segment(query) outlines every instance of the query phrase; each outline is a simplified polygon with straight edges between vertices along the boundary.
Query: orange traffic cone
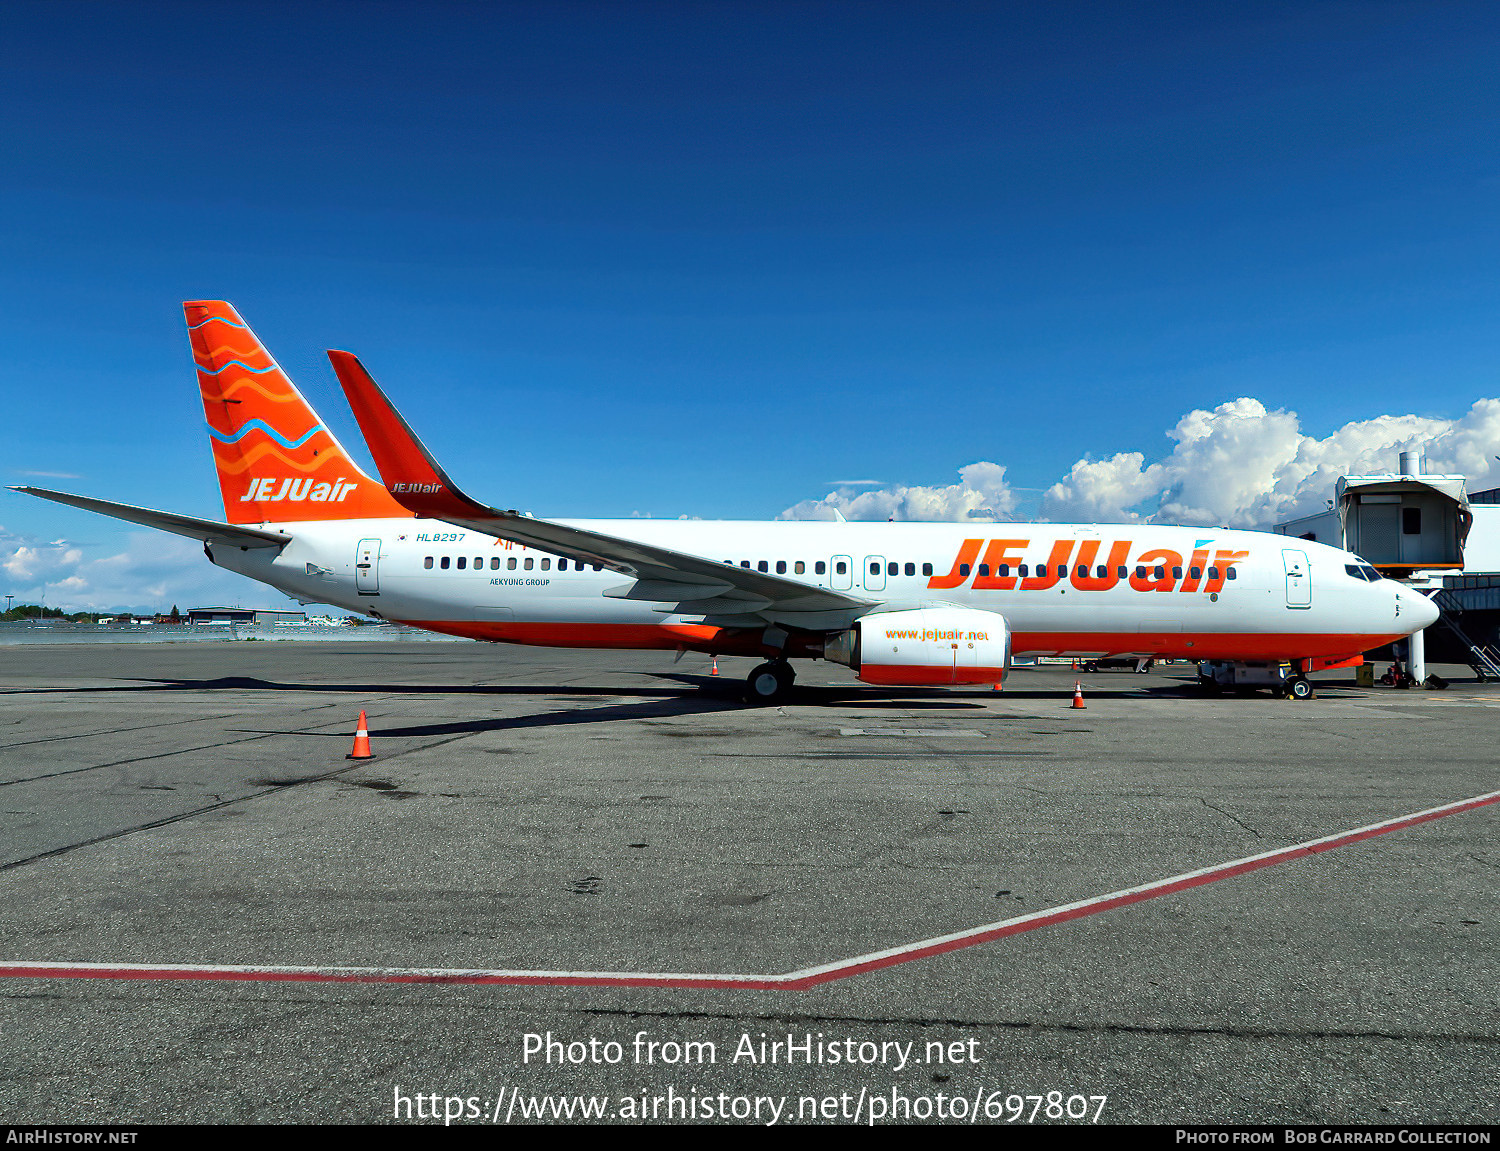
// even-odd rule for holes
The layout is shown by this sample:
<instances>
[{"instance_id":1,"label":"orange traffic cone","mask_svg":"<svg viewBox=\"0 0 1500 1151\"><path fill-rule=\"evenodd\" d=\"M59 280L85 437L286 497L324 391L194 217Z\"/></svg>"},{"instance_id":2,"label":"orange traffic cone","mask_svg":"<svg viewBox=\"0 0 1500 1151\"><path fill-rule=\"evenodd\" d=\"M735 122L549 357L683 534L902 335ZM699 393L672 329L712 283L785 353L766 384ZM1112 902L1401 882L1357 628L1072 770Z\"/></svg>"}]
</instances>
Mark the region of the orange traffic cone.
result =
<instances>
[{"instance_id":1,"label":"orange traffic cone","mask_svg":"<svg viewBox=\"0 0 1500 1151\"><path fill-rule=\"evenodd\" d=\"M713 657L712 665L710 675L715 677L719 675L719 671L717 665L717 661L716 657Z\"/></svg>"},{"instance_id":2,"label":"orange traffic cone","mask_svg":"<svg viewBox=\"0 0 1500 1151\"><path fill-rule=\"evenodd\" d=\"M375 758L370 746L366 715L365 711L361 710L359 717L358 724L351 753L347 754L345 759L358 760Z\"/></svg>"},{"instance_id":3,"label":"orange traffic cone","mask_svg":"<svg viewBox=\"0 0 1500 1151\"><path fill-rule=\"evenodd\" d=\"M996 692L1003 691L1002 684L998 682L992 685L992 690Z\"/></svg>"},{"instance_id":4,"label":"orange traffic cone","mask_svg":"<svg viewBox=\"0 0 1500 1151\"><path fill-rule=\"evenodd\" d=\"M1081 682L1075 680L1075 690L1071 706L1074 709L1084 709L1085 705L1083 699L1081 688Z\"/></svg>"}]
</instances>

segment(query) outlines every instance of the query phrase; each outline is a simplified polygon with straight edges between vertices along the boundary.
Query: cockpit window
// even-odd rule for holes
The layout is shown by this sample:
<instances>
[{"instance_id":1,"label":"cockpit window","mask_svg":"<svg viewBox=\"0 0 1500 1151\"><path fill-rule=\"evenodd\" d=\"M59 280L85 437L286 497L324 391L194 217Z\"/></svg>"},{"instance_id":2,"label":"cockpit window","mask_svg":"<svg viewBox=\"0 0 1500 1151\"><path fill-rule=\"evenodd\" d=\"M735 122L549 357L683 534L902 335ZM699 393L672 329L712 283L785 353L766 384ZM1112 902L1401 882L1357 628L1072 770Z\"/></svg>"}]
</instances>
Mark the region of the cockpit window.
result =
<instances>
[{"instance_id":1,"label":"cockpit window","mask_svg":"<svg viewBox=\"0 0 1500 1151\"><path fill-rule=\"evenodd\" d=\"M1383 578L1377 569L1366 563L1344 565L1346 573L1354 578L1373 583L1378 582Z\"/></svg>"}]
</instances>

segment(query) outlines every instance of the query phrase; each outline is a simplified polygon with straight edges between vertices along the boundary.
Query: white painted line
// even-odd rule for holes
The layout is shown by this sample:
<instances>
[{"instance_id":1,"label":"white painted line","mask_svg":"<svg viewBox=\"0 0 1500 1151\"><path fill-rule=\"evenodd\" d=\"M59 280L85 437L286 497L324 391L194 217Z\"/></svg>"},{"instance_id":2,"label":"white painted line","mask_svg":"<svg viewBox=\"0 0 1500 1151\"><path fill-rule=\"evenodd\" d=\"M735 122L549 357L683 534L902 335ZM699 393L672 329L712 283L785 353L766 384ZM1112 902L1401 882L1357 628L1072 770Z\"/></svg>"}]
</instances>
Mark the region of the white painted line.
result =
<instances>
[{"instance_id":1,"label":"white painted line","mask_svg":"<svg viewBox=\"0 0 1500 1151\"><path fill-rule=\"evenodd\" d=\"M856 728L841 728L840 735L848 737L872 736L985 738L984 733L976 730L952 729L898 728L878 728L874 729Z\"/></svg>"}]
</instances>

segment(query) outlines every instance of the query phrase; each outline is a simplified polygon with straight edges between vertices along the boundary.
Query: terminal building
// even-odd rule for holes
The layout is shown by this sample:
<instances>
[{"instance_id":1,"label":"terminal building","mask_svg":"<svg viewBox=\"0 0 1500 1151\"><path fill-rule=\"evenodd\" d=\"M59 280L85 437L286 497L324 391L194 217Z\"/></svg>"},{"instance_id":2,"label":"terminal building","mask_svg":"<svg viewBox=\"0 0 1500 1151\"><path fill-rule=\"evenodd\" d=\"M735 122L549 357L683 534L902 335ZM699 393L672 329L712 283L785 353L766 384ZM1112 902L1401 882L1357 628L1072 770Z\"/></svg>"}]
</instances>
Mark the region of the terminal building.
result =
<instances>
[{"instance_id":1,"label":"terminal building","mask_svg":"<svg viewBox=\"0 0 1500 1151\"><path fill-rule=\"evenodd\" d=\"M1405 452L1396 473L1340 477L1327 511L1276 525L1275 532L1340 547L1359 555L1389 578L1408 584L1430 595L1442 613L1437 624L1410 639L1408 652L1393 651L1389 657L1406 663L1418 684L1427 681L1426 660L1469 664L1483 678L1500 678L1500 488L1468 494L1464 475L1429 474L1419 453Z\"/></svg>"},{"instance_id":2,"label":"terminal building","mask_svg":"<svg viewBox=\"0 0 1500 1151\"><path fill-rule=\"evenodd\" d=\"M190 609L187 614L187 623L194 625L207 624L228 624L251 625L274 624L306 624L307 618L303 611L257 608L223 607L200 607Z\"/></svg>"}]
</instances>

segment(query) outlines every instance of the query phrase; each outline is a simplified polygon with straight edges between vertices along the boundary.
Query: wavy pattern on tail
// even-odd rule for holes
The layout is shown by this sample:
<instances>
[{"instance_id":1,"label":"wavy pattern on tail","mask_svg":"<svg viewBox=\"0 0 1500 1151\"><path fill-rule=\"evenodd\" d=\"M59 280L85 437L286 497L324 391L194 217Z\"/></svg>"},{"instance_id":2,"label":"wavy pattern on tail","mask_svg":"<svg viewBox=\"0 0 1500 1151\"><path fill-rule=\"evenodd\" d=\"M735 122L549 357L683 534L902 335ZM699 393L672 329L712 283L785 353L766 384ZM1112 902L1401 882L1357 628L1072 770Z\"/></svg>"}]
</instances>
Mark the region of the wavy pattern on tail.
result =
<instances>
[{"instance_id":1,"label":"wavy pattern on tail","mask_svg":"<svg viewBox=\"0 0 1500 1151\"><path fill-rule=\"evenodd\" d=\"M231 305L223 301L189 301L183 305L228 523L240 524L363 518L411 518L412 514L397 503L380 483L370 478L352 460Z\"/></svg>"}]
</instances>

